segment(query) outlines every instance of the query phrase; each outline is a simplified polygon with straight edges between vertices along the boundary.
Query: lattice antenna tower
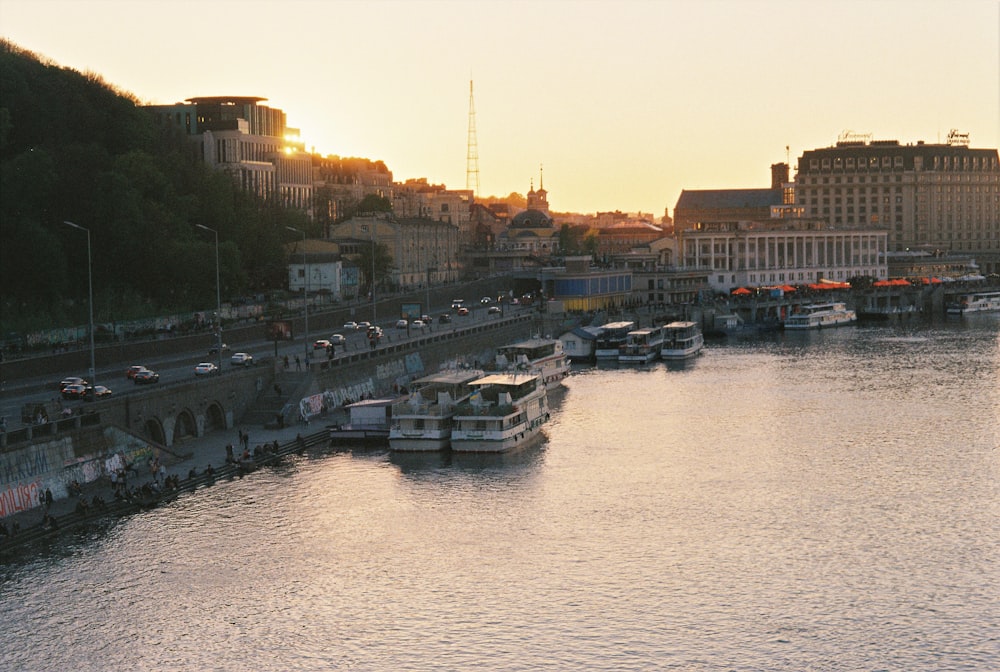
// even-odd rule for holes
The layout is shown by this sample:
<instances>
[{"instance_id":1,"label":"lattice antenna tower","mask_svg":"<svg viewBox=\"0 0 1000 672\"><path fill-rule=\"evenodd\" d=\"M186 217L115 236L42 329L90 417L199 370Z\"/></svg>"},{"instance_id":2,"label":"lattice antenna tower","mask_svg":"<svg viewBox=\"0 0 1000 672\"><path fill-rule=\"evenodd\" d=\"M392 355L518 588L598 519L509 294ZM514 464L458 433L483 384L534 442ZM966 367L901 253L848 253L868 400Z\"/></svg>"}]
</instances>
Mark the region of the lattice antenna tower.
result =
<instances>
[{"instance_id":1,"label":"lattice antenna tower","mask_svg":"<svg viewBox=\"0 0 1000 672\"><path fill-rule=\"evenodd\" d=\"M478 149L476 136L475 109L473 91L473 82L470 78L469 113L468 124L466 189L472 189L474 197L478 195L479 189Z\"/></svg>"}]
</instances>

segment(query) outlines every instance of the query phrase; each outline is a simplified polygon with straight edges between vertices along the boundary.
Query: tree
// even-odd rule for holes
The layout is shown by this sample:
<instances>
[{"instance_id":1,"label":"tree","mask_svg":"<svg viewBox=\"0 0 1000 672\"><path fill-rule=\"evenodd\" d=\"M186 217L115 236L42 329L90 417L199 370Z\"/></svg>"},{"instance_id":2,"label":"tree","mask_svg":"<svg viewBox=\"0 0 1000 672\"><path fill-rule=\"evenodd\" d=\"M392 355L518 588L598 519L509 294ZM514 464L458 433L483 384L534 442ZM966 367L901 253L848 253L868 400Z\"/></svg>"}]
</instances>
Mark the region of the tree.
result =
<instances>
[{"instance_id":1,"label":"tree","mask_svg":"<svg viewBox=\"0 0 1000 672\"><path fill-rule=\"evenodd\" d=\"M377 286L383 283L386 277L390 276L393 265L393 259L387 247L383 243L374 242L374 262L375 284ZM362 245L359 252L358 261L359 271L365 280L369 294L372 288L372 245Z\"/></svg>"}]
</instances>

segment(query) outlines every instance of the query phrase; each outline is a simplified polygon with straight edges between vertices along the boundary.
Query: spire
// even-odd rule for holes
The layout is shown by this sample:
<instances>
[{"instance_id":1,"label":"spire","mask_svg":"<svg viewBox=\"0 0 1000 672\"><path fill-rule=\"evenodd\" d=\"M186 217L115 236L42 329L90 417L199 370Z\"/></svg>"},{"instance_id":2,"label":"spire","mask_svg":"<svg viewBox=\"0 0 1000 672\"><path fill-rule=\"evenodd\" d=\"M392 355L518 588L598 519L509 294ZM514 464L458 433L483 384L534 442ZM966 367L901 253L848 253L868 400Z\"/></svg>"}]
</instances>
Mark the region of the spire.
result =
<instances>
[{"instance_id":1,"label":"spire","mask_svg":"<svg viewBox=\"0 0 1000 672\"><path fill-rule=\"evenodd\" d=\"M544 165L540 164L540 191L544 191L543 174L543 166Z\"/></svg>"}]
</instances>

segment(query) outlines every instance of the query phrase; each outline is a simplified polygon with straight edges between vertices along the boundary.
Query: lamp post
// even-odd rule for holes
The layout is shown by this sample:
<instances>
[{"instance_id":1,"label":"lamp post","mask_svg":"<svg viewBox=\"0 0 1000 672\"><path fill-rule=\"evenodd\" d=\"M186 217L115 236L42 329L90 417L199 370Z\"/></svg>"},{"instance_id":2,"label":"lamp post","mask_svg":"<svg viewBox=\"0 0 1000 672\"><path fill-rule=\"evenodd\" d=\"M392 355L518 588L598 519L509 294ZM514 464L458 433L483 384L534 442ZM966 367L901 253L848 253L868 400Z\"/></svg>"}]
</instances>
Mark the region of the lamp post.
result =
<instances>
[{"instance_id":1,"label":"lamp post","mask_svg":"<svg viewBox=\"0 0 1000 672\"><path fill-rule=\"evenodd\" d=\"M305 270L306 282L304 292L304 326L305 332L304 336L305 358L306 362L310 360L309 353L310 349L309 336L309 313L308 308L310 284L310 270L306 262L306 256L305 247L306 235L304 231L294 227L286 226L287 230L301 234L303 245L302 253L304 270Z\"/></svg>"},{"instance_id":2,"label":"lamp post","mask_svg":"<svg viewBox=\"0 0 1000 672\"><path fill-rule=\"evenodd\" d=\"M69 221L63 223L75 229L83 231L87 234L88 266L89 319L90 361L89 380L91 385L96 389L96 376L95 355L94 332L93 303L92 272L91 238L89 229Z\"/></svg>"},{"instance_id":3,"label":"lamp post","mask_svg":"<svg viewBox=\"0 0 1000 672\"><path fill-rule=\"evenodd\" d=\"M197 228L213 233L215 241L216 288L217 292L217 340L218 362L218 371L221 376L222 370L223 347L222 332L221 299L220 267L219 260L219 251L218 234L217 230L211 228L201 224L195 224Z\"/></svg>"},{"instance_id":4,"label":"lamp post","mask_svg":"<svg viewBox=\"0 0 1000 672\"><path fill-rule=\"evenodd\" d=\"M373 221L371 232L372 254L371 252L372 272L371 283L372 305L372 324L376 326L377 322L376 309L377 311L375 281L375 253L376 249L375 244L375 224Z\"/></svg>"}]
</instances>

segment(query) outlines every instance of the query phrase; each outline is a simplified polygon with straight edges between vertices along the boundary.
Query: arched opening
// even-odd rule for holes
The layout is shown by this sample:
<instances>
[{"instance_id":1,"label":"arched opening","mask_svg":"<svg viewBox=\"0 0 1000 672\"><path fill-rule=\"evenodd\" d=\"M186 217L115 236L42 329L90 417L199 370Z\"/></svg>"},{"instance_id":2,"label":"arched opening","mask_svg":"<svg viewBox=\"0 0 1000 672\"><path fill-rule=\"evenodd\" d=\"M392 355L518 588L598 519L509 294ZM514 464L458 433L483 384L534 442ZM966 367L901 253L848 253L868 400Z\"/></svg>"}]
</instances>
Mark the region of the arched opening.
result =
<instances>
[{"instance_id":1,"label":"arched opening","mask_svg":"<svg viewBox=\"0 0 1000 672\"><path fill-rule=\"evenodd\" d=\"M204 426L204 433L206 434L212 431L226 429L226 424L224 412L220 404L216 403L212 403L205 409Z\"/></svg>"},{"instance_id":2,"label":"arched opening","mask_svg":"<svg viewBox=\"0 0 1000 672\"><path fill-rule=\"evenodd\" d=\"M165 436L162 425L158 419L155 418L151 418L146 420L143 426L143 430L147 438L153 442L161 445L165 445Z\"/></svg>"},{"instance_id":3,"label":"arched opening","mask_svg":"<svg viewBox=\"0 0 1000 672\"><path fill-rule=\"evenodd\" d=\"M173 440L173 446L187 440L197 437L197 427L195 419L193 415L190 411L185 409L178 414L174 425Z\"/></svg>"}]
</instances>

